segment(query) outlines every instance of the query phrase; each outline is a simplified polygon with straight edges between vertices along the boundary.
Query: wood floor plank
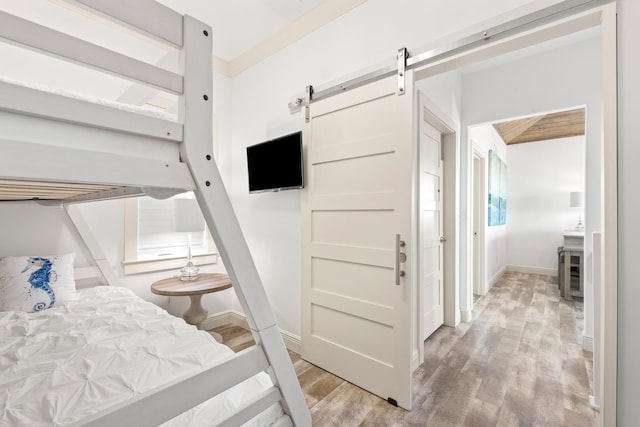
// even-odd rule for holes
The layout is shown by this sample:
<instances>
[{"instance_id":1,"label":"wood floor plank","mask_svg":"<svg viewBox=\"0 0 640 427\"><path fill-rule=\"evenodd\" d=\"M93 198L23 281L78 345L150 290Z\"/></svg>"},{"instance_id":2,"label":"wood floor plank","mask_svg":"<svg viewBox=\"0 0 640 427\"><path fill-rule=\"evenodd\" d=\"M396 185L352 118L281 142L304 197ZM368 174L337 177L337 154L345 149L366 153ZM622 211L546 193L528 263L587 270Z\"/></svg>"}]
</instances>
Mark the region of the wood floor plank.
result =
<instances>
[{"instance_id":1,"label":"wood floor plank","mask_svg":"<svg viewBox=\"0 0 640 427\"><path fill-rule=\"evenodd\" d=\"M338 427L347 426L357 426L370 419L369 414L376 406L381 399L347 382L344 382L339 386L323 400L310 409L314 426L334 426Z\"/></svg>"},{"instance_id":2,"label":"wood floor plank","mask_svg":"<svg viewBox=\"0 0 640 427\"><path fill-rule=\"evenodd\" d=\"M538 375L534 391L534 400L529 404L536 409L533 417L534 425L547 426L559 426L563 425L564 413L564 407L562 383L559 378L546 375L542 373Z\"/></svg>"},{"instance_id":3,"label":"wood floor plank","mask_svg":"<svg viewBox=\"0 0 640 427\"><path fill-rule=\"evenodd\" d=\"M479 427L494 426L497 424L500 408L497 406L479 399L475 398L470 400L465 418L462 425L466 427Z\"/></svg>"},{"instance_id":4,"label":"wood floor plank","mask_svg":"<svg viewBox=\"0 0 640 427\"><path fill-rule=\"evenodd\" d=\"M339 386L345 381L315 366L311 365L311 367L298 375L298 379L302 388L304 393L317 401L323 400Z\"/></svg>"},{"instance_id":5,"label":"wood floor plank","mask_svg":"<svg viewBox=\"0 0 640 427\"><path fill-rule=\"evenodd\" d=\"M565 409L564 414L564 421L565 425L569 426L592 427L596 427L599 425L597 420L598 419L592 416L578 413Z\"/></svg>"},{"instance_id":6,"label":"wood floor plank","mask_svg":"<svg viewBox=\"0 0 640 427\"><path fill-rule=\"evenodd\" d=\"M482 379L477 377L472 373L467 372L458 376L455 385L446 400L435 411L432 416L427 419L427 423L437 426L459 426L463 424L472 401L478 389L482 383Z\"/></svg>"},{"instance_id":7,"label":"wood floor plank","mask_svg":"<svg viewBox=\"0 0 640 427\"><path fill-rule=\"evenodd\" d=\"M289 353L312 416L314 426L359 426L363 427L450 426L486 427L503 426L589 427L598 425L598 413L589 406L593 366L592 353L582 349L583 307L580 297L568 302L560 297L556 277L510 272L504 274L486 295L476 299L473 312L474 320L454 328L442 326L425 342L425 360L413 374L414 409L410 412L394 407L387 402L303 360L294 351ZM254 344L250 333L235 325L225 325L214 330L223 335L226 344L237 351Z\"/></svg>"},{"instance_id":8,"label":"wood floor plank","mask_svg":"<svg viewBox=\"0 0 640 427\"><path fill-rule=\"evenodd\" d=\"M425 426L424 422L421 420L413 420L408 417L412 414L402 409L390 405L390 404L382 399L381 399L375 403L372 410L368 413L366 418L357 427L369 427L374 426L386 427Z\"/></svg>"}]
</instances>

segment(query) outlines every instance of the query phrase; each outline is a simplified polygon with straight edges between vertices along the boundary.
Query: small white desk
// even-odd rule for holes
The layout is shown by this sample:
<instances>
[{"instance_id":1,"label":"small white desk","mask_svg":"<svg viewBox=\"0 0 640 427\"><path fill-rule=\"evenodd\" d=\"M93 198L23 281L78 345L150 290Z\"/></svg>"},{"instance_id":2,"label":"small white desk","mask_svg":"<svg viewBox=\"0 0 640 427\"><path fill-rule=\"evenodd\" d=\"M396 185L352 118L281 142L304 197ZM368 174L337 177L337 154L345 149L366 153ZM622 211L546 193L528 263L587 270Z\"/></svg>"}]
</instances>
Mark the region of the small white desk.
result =
<instances>
[{"instance_id":1,"label":"small white desk","mask_svg":"<svg viewBox=\"0 0 640 427\"><path fill-rule=\"evenodd\" d=\"M577 296L583 296L584 282L584 231L572 230L568 230L563 233L564 241L564 268L562 288L563 297L567 300L572 300L571 279L571 266L577 266L579 271L579 290L573 292Z\"/></svg>"}]
</instances>

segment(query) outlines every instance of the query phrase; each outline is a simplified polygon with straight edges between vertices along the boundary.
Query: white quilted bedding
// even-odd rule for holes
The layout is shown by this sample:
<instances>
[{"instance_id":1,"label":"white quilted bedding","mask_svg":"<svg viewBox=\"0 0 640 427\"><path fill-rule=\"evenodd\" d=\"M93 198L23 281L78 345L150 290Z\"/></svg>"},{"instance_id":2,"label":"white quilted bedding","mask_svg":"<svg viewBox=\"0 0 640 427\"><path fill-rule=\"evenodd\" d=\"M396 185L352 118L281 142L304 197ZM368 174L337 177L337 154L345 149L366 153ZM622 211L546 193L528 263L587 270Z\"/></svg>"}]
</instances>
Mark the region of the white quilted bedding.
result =
<instances>
[{"instance_id":1,"label":"white quilted bedding","mask_svg":"<svg viewBox=\"0 0 640 427\"><path fill-rule=\"evenodd\" d=\"M229 348L216 342L208 333L201 331L168 314L160 308L137 297L130 291L123 288L102 286L78 291L80 299L43 311L34 313L0 312L0 426L66 425L83 419L89 416L174 379L218 363L233 354ZM271 381L266 373L261 373L168 422L172 426L204 426L213 425L233 408L271 385ZM282 415L281 406L274 405L246 425L257 426L268 426Z\"/></svg>"}]
</instances>

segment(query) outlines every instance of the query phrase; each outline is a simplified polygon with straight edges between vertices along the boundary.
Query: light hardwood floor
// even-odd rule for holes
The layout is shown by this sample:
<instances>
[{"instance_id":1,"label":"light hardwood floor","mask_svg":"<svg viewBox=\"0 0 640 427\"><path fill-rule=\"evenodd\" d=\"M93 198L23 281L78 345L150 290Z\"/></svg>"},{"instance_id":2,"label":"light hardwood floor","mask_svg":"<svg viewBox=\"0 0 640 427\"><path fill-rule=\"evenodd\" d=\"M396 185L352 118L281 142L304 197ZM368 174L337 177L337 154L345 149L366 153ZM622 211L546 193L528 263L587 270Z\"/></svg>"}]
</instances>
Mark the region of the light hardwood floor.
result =
<instances>
[{"instance_id":1,"label":"light hardwood floor","mask_svg":"<svg viewBox=\"0 0 640 427\"><path fill-rule=\"evenodd\" d=\"M303 360L295 353L289 352L312 415L314 426L597 426L597 414L588 405L591 384L592 354L581 348L583 317L581 300L567 301L560 299L557 284L551 277L507 272L486 295L475 302L473 322L461 324L456 328L441 327L425 343L425 362L413 373L414 409L410 412L393 407L385 401ZM238 326L226 325L214 330L223 335L226 344L237 351L253 344L252 335Z\"/></svg>"}]
</instances>

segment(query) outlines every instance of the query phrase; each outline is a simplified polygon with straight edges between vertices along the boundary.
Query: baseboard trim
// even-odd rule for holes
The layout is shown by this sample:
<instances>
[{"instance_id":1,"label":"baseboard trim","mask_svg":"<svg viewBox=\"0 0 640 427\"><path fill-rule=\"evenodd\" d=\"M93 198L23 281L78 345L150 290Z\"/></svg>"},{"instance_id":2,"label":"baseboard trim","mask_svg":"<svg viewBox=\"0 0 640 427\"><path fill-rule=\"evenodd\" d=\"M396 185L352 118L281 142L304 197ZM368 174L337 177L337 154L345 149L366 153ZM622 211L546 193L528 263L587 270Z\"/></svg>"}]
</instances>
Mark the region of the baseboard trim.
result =
<instances>
[{"instance_id":1,"label":"baseboard trim","mask_svg":"<svg viewBox=\"0 0 640 427\"><path fill-rule=\"evenodd\" d=\"M233 310L229 310L211 315L200 324L200 329L208 330L228 324L232 324L248 331L251 331L245 315L243 313ZM281 335L287 349L296 353L301 354L301 338L293 333L280 329Z\"/></svg>"},{"instance_id":2,"label":"baseboard trim","mask_svg":"<svg viewBox=\"0 0 640 427\"><path fill-rule=\"evenodd\" d=\"M587 351L593 352L593 346L594 348L593 341L593 337L585 335L583 335L583 349Z\"/></svg>"},{"instance_id":3,"label":"baseboard trim","mask_svg":"<svg viewBox=\"0 0 640 427\"><path fill-rule=\"evenodd\" d=\"M510 272L516 272L532 274L552 276L557 277L557 269L538 267L525 266L517 265L508 265L506 269Z\"/></svg>"},{"instance_id":4,"label":"baseboard trim","mask_svg":"<svg viewBox=\"0 0 640 427\"><path fill-rule=\"evenodd\" d=\"M250 329L247 321L245 316L241 313L234 310L226 310L228 311L221 312L211 315L200 324L200 329L207 330L222 326L230 323L234 325L242 328L248 330Z\"/></svg>"},{"instance_id":5,"label":"baseboard trim","mask_svg":"<svg viewBox=\"0 0 640 427\"><path fill-rule=\"evenodd\" d=\"M287 349L298 354L301 354L301 337L298 336L284 330L280 330L284 342Z\"/></svg>"},{"instance_id":6,"label":"baseboard trim","mask_svg":"<svg viewBox=\"0 0 640 427\"><path fill-rule=\"evenodd\" d=\"M472 310L462 310L460 311L461 317L461 322L465 322L463 323L469 322L473 320L473 315Z\"/></svg>"},{"instance_id":7,"label":"baseboard trim","mask_svg":"<svg viewBox=\"0 0 640 427\"><path fill-rule=\"evenodd\" d=\"M487 293L495 284L500 278L507 270L507 266L506 265L501 268L488 280L487 285Z\"/></svg>"},{"instance_id":8,"label":"baseboard trim","mask_svg":"<svg viewBox=\"0 0 640 427\"><path fill-rule=\"evenodd\" d=\"M595 396L591 395L589 395L589 404L591 407L592 408L598 411L600 411L600 407L595 401Z\"/></svg>"},{"instance_id":9,"label":"baseboard trim","mask_svg":"<svg viewBox=\"0 0 640 427\"><path fill-rule=\"evenodd\" d=\"M417 349L413 351L412 360L412 372L416 370L420 365L421 364L419 358L419 352Z\"/></svg>"}]
</instances>

